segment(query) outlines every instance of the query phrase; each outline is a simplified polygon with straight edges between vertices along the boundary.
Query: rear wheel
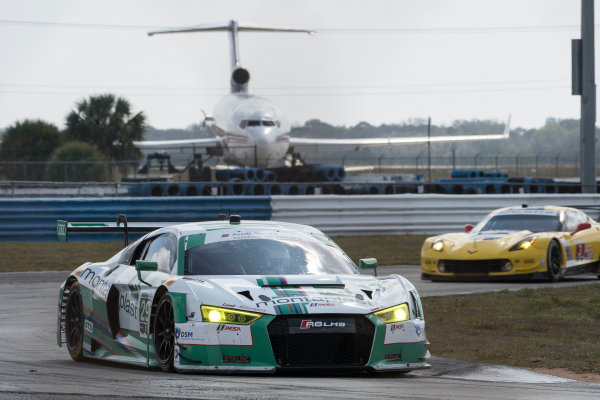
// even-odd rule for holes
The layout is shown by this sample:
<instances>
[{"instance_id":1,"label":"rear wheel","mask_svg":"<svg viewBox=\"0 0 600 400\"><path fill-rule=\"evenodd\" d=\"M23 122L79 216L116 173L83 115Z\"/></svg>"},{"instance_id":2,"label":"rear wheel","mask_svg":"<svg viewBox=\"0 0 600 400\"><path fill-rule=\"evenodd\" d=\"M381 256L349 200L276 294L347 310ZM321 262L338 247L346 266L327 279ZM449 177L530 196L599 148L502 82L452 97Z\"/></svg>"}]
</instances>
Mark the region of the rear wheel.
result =
<instances>
[{"instance_id":1,"label":"rear wheel","mask_svg":"<svg viewBox=\"0 0 600 400\"><path fill-rule=\"evenodd\" d=\"M161 298L158 304L154 321L153 331L154 333L154 346L156 358L162 370L166 372L174 372L173 364L174 352L174 320L172 302L171 298L167 292Z\"/></svg>"},{"instance_id":2,"label":"rear wheel","mask_svg":"<svg viewBox=\"0 0 600 400\"><path fill-rule=\"evenodd\" d=\"M548 280L551 282L557 282L560 278L561 273L562 257L561 249L559 244L553 239L548 246L547 259L547 266Z\"/></svg>"},{"instance_id":3,"label":"rear wheel","mask_svg":"<svg viewBox=\"0 0 600 400\"><path fill-rule=\"evenodd\" d=\"M67 304L65 327L66 343L70 355L74 360L79 361L83 359L83 339L84 319L82 299L80 288L78 282L74 282L69 289Z\"/></svg>"}]
</instances>

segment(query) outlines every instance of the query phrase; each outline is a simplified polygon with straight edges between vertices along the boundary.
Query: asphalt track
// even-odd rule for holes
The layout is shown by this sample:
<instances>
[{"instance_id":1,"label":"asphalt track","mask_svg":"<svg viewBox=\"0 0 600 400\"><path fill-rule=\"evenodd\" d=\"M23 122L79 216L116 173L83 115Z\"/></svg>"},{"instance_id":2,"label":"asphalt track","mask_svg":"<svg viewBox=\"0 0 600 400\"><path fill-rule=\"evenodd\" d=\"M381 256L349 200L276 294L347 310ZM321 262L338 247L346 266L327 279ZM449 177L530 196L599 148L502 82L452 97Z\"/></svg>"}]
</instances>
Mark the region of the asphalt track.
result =
<instances>
[{"instance_id":1,"label":"asphalt track","mask_svg":"<svg viewBox=\"0 0 600 400\"><path fill-rule=\"evenodd\" d=\"M167 374L159 371L95 361L75 362L70 359L66 348L57 348L55 335L58 287L66 273L0 273L0 399L94 399L111 397L120 399L149 398L263 399L311 399L315 398L342 399L393 398L428 399L596 399L600 398L600 384L576 382L510 367L479 364L433 357L430 361L433 369L402 374L371 375L365 374L238 375L202 374ZM400 272L414 282L423 296L548 286L540 282L496 283L432 283L420 280L418 267L380 267L379 275ZM573 279L549 286L577 285L598 282L594 277Z\"/></svg>"}]
</instances>

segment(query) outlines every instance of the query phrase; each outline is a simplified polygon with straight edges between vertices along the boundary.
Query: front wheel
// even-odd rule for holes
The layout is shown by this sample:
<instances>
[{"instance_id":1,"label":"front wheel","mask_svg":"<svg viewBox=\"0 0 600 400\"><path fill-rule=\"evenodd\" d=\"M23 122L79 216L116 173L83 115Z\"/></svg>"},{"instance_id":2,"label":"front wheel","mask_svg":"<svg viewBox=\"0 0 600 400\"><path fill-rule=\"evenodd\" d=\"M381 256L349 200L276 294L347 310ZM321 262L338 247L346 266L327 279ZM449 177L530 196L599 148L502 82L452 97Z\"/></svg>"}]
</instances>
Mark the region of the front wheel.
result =
<instances>
[{"instance_id":1,"label":"front wheel","mask_svg":"<svg viewBox=\"0 0 600 400\"><path fill-rule=\"evenodd\" d=\"M69 288L68 298L66 306L67 308L66 312L65 331L67 348L71 357L76 361L79 361L83 359L83 341L84 319L82 299L80 288L78 282L74 282Z\"/></svg>"},{"instance_id":2,"label":"front wheel","mask_svg":"<svg viewBox=\"0 0 600 400\"><path fill-rule=\"evenodd\" d=\"M167 292L161 298L157 307L153 327L155 356L162 370L166 372L174 372L173 364L174 354L174 320L172 302L171 298Z\"/></svg>"},{"instance_id":3,"label":"front wheel","mask_svg":"<svg viewBox=\"0 0 600 400\"><path fill-rule=\"evenodd\" d=\"M560 245L553 239L548 246L547 259L547 266L548 280L551 282L557 282L560 278L561 274L562 256Z\"/></svg>"}]
</instances>

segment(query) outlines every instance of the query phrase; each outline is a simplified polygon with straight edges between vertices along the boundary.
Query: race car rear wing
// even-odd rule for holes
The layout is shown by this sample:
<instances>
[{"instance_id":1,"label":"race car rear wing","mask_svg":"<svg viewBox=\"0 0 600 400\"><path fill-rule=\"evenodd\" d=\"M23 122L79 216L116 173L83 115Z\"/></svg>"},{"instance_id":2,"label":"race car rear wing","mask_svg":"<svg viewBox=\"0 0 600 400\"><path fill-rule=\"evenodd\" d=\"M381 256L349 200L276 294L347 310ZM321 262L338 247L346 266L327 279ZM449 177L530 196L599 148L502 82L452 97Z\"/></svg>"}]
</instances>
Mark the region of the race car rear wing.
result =
<instances>
[{"instance_id":1,"label":"race car rear wing","mask_svg":"<svg viewBox=\"0 0 600 400\"><path fill-rule=\"evenodd\" d=\"M125 246L128 246L128 233L147 233L163 227L183 223L181 222L127 222L126 216L121 214L117 218L116 222L71 222L63 220L57 220L57 234L59 241L67 242L69 234L74 233L123 233Z\"/></svg>"}]
</instances>

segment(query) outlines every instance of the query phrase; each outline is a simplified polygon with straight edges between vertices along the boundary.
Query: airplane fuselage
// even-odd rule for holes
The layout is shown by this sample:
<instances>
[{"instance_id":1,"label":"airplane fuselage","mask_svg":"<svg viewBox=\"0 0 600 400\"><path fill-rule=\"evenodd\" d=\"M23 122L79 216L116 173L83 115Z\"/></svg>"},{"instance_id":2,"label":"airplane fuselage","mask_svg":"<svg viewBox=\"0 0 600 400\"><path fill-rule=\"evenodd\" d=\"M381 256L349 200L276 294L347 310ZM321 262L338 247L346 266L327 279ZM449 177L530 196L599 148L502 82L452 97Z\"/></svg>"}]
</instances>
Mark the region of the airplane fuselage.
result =
<instances>
[{"instance_id":1,"label":"airplane fuselage","mask_svg":"<svg viewBox=\"0 0 600 400\"><path fill-rule=\"evenodd\" d=\"M284 157L289 148L290 128L289 121L279 107L267 100L247 93L233 93L222 98L216 106L213 115L214 120L212 128L214 136L223 138L224 146L224 161L238 164L257 167L272 167Z\"/></svg>"}]
</instances>

